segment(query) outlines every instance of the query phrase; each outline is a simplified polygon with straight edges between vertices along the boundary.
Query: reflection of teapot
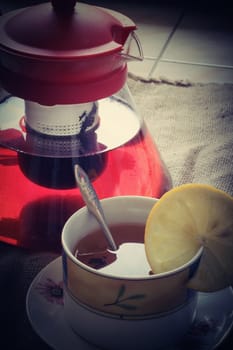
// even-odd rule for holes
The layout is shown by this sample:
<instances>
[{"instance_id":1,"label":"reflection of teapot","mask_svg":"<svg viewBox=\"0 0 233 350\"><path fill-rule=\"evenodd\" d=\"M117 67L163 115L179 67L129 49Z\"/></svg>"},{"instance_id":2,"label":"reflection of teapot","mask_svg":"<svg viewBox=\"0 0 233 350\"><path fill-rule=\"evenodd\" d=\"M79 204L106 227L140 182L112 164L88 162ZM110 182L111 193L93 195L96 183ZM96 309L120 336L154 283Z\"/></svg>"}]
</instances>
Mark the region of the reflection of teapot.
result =
<instances>
[{"instance_id":1,"label":"reflection of teapot","mask_svg":"<svg viewBox=\"0 0 233 350\"><path fill-rule=\"evenodd\" d=\"M6 199L0 209L0 223L1 239L13 244L30 246L30 231L33 227L32 222L36 222L37 229L33 239L37 236L45 237L44 247L40 244L40 249L48 249L46 237L51 236L51 222L59 238L64 219L60 213L67 213L66 217L83 205L80 194L74 179L73 167L77 162L85 169L91 179L100 198L118 195L131 194L159 197L171 186L170 179L159 153L143 121L137 113L126 83L127 75L127 61L134 59L142 60L141 46L134 32L136 26L130 19L114 11L76 2L72 0L53 0L52 2L25 8L7 13L0 18L0 68L1 84L7 92L0 102L0 197ZM55 208L52 214L47 208ZM24 232L22 241L19 231ZM138 54L132 54L135 47Z\"/></svg>"}]
</instances>

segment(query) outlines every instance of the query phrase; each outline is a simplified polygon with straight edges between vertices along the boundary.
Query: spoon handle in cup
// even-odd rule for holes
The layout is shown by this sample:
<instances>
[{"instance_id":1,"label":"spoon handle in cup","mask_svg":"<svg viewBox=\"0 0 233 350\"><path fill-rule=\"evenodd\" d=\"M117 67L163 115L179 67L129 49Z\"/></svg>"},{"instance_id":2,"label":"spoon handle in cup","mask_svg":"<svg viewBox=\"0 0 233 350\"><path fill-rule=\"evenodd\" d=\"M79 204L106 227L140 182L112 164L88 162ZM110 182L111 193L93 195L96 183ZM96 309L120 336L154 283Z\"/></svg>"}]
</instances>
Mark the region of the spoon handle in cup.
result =
<instances>
[{"instance_id":1,"label":"spoon handle in cup","mask_svg":"<svg viewBox=\"0 0 233 350\"><path fill-rule=\"evenodd\" d=\"M88 177L88 176L82 168L77 164L75 164L74 168L75 178L83 198L86 204L88 209L95 217L99 223L104 233L108 243L109 247L110 250L115 251L118 249L116 244L115 243L111 233L106 223L106 222L103 210L94 188L93 187Z\"/></svg>"}]
</instances>

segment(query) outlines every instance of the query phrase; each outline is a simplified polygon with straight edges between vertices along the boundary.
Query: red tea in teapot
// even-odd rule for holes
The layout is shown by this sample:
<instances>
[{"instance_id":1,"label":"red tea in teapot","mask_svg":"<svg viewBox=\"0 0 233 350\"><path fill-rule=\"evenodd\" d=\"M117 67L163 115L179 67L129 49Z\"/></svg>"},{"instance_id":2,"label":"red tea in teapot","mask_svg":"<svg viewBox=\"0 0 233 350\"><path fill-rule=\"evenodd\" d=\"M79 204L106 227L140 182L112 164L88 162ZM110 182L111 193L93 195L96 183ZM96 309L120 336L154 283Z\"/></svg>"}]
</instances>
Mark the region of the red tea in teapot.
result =
<instances>
[{"instance_id":1,"label":"red tea in teapot","mask_svg":"<svg viewBox=\"0 0 233 350\"><path fill-rule=\"evenodd\" d=\"M104 198L119 195L142 195L159 198L171 186L169 177L152 138L148 132L147 128L134 111L124 100L113 97L99 101L99 125L93 132L96 139L95 146L91 150L87 147L76 149L59 142L64 142L64 138L46 138L46 144L43 136L37 136L35 140L27 129L21 127L20 121L24 112L22 100L11 97L4 103L0 104L0 115L8 115L8 119L2 120L2 128L0 132L0 191L1 204L0 211L0 240L16 245L27 247L37 250L50 250L60 252L60 234L66 220L77 210L84 205L82 198L74 179L73 166L76 163L80 164L92 180L95 190L100 198ZM73 136L70 140L75 140L79 136Z\"/></svg>"}]
</instances>

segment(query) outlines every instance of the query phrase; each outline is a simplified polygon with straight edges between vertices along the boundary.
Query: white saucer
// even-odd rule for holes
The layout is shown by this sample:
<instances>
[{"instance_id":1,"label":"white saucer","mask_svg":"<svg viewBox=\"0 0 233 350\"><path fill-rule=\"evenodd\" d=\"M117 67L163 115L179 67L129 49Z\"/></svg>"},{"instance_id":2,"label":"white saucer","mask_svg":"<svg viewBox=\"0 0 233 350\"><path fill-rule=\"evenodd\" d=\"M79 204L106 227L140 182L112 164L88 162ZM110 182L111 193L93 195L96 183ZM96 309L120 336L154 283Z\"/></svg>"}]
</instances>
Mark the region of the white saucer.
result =
<instances>
[{"instance_id":1,"label":"white saucer","mask_svg":"<svg viewBox=\"0 0 233 350\"><path fill-rule=\"evenodd\" d=\"M68 325L64 319L63 310L62 270L62 263L61 256L53 261L42 270L40 272L33 281L28 291L26 301L27 314L32 326L39 336L50 346L56 350L68 350L72 349L93 350L97 350L97 348L76 335ZM198 307L196 319L188 334L180 345L172 348L172 350L196 349L201 350L213 350L220 344L232 328L233 320L233 291L230 287L215 293L199 293L198 298Z\"/></svg>"}]
</instances>

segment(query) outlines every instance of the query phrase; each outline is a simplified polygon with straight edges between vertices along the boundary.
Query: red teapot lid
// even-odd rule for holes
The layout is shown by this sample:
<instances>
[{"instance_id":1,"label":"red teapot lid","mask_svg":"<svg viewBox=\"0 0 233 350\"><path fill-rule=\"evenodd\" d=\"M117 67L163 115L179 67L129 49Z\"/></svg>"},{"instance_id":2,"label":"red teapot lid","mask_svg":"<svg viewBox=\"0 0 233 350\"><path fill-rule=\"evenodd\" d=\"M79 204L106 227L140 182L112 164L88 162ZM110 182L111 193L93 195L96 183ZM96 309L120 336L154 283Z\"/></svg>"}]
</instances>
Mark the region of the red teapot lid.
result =
<instances>
[{"instance_id":1,"label":"red teapot lid","mask_svg":"<svg viewBox=\"0 0 233 350\"><path fill-rule=\"evenodd\" d=\"M48 3L25 8L7 13L0 17L0 81L4 88L14 95L29 100L48 105L78 103L93 101L113 94L123 86L127 77L127 66L125 57L123 53L125 43L130 35L136 28L135 24L127 17L117 12L83 3L77 3L73 0L54 0Z\"/></svg>"}]
</instances>

